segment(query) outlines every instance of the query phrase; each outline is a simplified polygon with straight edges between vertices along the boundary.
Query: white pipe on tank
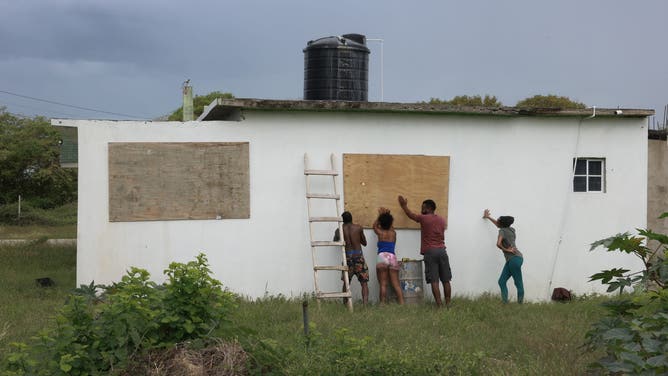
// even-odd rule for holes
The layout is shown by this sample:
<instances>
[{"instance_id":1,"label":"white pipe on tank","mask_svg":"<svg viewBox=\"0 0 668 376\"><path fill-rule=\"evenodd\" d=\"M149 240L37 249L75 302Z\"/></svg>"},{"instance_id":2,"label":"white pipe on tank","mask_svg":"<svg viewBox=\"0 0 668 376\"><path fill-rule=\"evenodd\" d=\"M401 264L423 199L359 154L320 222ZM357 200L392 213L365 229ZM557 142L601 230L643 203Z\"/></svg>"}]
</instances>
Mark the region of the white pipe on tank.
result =
<instances>
[{"instance_id":1,"label":"white pipe on tank","mask_svg":"<svg viewBox=\"0 0 668 376\"><path fill-rule=\"evenodd\" d=\"M384 59L383 54L383 49L384 39L376 38L368 38L365 40L370 41L375 41L380 42L381 56L381 98L380 102L384 102L384 71L383 73L384 68L383 65L384 65L383 61Z\"/></svg>"}]
</instances>

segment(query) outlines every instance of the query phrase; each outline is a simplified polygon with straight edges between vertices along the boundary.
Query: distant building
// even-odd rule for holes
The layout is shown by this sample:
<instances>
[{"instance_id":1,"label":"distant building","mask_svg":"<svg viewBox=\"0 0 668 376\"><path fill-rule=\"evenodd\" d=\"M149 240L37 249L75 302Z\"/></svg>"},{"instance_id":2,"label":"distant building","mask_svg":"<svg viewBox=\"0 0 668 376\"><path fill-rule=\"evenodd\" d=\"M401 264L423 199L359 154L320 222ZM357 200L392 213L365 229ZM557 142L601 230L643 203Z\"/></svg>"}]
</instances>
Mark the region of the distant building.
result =
<instances>
[{"instance_id":1,"label":"distant building","mask_svg":"<svg viewBox=\"0 0 668 376\"><path fill-rule=\"evenodd\" d=\"M668 211L668 149L667 130L664 123L664 128L660 129L650 129L649 133L648 148L648 208L647 227L655 232L668 234L668 218L659 219L658 217L663 213ZM654 244L650 242L650 247Z\"/></svg>"},{"instance_id":2,"label":"distant building","mask_svg":"<svg viewBox=\"0 0 668 376\"><path fill-rule=\"evenodd\" d=\"M66 168L76 168L78 163L78 148L77 127L58 127L60 134L60 166Z\"/></svg>"},{"instance_id":3,"label":"distant building","mask_svg":"<svg viewBox=\"0 0 668 376\"><path fill-rule=\"evenodd\" d=\"M453 294L473 296L488 292L497 293L497 280L504 259L495 246L496 231L480 217L486 207L495 215L514 215L519 247L526 257L523 268L527 300L548 300L553 287L565 287L577 293L605 292L605 286L587 282L590 275L611 267L641 268L639 261L628 255L588 250L593 241L647 225L648 135L646 120L653 110L613 109L575 110L453 107L425 104L324 101L284 101L245 99L216 100L196 122L99 121L54 119L51 124L78 128L79 156L79 198L77 283L117 281L130 266L146 267L158 281L169 262L190 260L201 251L206 252L216 277L233 291L252 298L274 293L295 296L314 291L305 195L303 155L307 152L315 168L326 168L333 152L346 206L354 205L353 219L363 221L373 216L378 205L393 206L397 201L377 202L378 193L346 172L351 165L363 168L370 155L398 162L385 170L369 169L383 181L382 192L409 195L409 207L418 211L423 194L440 195L437 212L447 215L449 224L445 236L453 271ZM397 249L399 258L419 258L419 230L399 226ZM363 250L371 271L371 297L377 297L375 274L375 234L366 229L369 245ZM415 156L448 157L447 162L428 166ZM334 273L321 289L340 290L340 277ZM439 175L448 183L434 185L417 177ZM324 239L331 238L333 227L327 225L315 231ZM403 222L403 213L393 208L394 217Z\"/></svg>"}]
</instances>

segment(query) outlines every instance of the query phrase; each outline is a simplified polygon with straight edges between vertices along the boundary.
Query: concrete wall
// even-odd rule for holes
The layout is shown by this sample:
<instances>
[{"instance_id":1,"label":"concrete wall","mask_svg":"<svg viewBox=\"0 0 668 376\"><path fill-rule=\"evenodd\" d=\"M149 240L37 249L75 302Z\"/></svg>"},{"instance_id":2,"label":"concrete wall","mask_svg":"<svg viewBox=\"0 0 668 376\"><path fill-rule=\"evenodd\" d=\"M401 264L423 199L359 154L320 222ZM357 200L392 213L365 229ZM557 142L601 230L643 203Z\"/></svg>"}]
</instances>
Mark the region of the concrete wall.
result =
<instances>
[{"instance_id":1,"label":"concrete wall","mask_svg":"<svg viewBox=\"0 0 668 376\"><path fill-rule=\"evenodd\" d=\"M309 154L315 168L329 168L329 153L335 153L340 171L342 153L450 155L449 227L445 234L453 272L453 294L470 296L498 291L497 281L504 259L495 247L496 229L481 219L483 209L490 208L495 216L506 214L516 216L517 244L526 257L523 268L526 296L530 300L548 300L553 287L566 287L578 293L604 292L604 286L587 282L589 276L605 268L624 266L634 270L641 267L635 258L600 251L588 252L590 242L647 224L647 132L644 118L605 118L471 117L430 115L347 113L247 112L242 122L204 122L170 123L56 120L54 124L79 126L79 199L77 283L107 283L118 280L131 265L148 269L157 281L162 279L162 270L172 261L188 261L201 251L206 252L216 277L234 292L251 297L273 294L296 296L313 291L313 277L309 245L303 164L304 152ZM107 142L203 142L250 142L251 219L136 222L109 223ZM606 158L606 193L572 193L572 158L576 156ZM398 235L398 257L419 258L419 230L399 230ZM370 265L372 300L378 293L374 263L376 238L372 231L365 231L370 245L363 251ZM319 280L323 289L333 291L341 288L338 274ZM330 239L333 227L316 230L322 239ZM353 292L359 297L359 284L353 280ZM420 202L409 202L409 206L418 211ZM326 188L317 184L312 191Z\"/></svg>"},{"instance_id":2,"label":"concrete wall","mask_svg":"<svg viewBox=\"0 0 668 376\"><path fill-rule=\"evenodd\" d=\"M658 216L665 212L668 212L668 141L664 140L656 140L650 139L648 142L648 199L647 210L648 214L647 221L647 225L652 231L668 234L668 218L658 219Z\"/></svg>"}]
</instances>

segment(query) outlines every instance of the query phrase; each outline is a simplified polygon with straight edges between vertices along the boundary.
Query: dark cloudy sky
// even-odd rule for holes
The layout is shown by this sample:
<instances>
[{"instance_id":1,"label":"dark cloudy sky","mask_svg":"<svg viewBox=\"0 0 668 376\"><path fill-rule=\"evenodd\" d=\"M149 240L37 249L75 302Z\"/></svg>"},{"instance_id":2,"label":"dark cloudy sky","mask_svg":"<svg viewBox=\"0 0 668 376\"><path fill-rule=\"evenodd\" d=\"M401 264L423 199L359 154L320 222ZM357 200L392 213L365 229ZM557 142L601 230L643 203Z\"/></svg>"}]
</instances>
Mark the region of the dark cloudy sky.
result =
<instances>
[{"instance_id":1,"label":"dark cloudy sky","mask_svg":"<svg viewBox=\"0 0 668 376\"><path fill-rule=\"evenodd\" d=\"M384 101L401 102L423 101L433 97L448 99L456 95L493 94L507 106L533 94L561 94L597 107L654 108L661 119L668 100L668 0L541 0L393 1L240 0L232 1L84 0L0 0L0 105L17 114L67 118L128 118L123 116L56 105L16 96L20 95L152 120L180 106L182 81L190 78L196 95L216 90L230 92L239 97L301 100L303 87L303 49L309 39L355 32L384 40ZM380 43L371 41L369 101L380 101Z\"/></svg>"}]
</instances>

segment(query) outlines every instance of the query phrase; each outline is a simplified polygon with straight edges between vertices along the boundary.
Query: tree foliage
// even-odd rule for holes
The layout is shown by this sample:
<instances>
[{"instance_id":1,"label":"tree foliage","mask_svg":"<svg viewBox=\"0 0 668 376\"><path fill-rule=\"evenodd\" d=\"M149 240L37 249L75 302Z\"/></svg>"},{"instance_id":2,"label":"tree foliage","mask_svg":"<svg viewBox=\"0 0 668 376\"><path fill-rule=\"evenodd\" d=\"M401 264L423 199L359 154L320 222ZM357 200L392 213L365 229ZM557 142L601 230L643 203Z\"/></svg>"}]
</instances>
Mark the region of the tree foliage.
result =
<instances>
[{"instance_id":1,"label":"tree foliage","mask_svg":"<svg viewBox=\"0 0 668 376\"><path fill-rule=\"evenodd\" d=\"M580 102L574 101L569 98L564 96L548 95L535 95L535 96L523 99L516 103L516 107L539 108L549 108L572 109L582 109L586 108L586 105Z\"/></svg>"},{"instance_id":2,"label":"tree foliage","mask_svg":"<svg viewBox=\"0 0 668 376\"><path fill-rule=\"evenodd\" d=\"M643 261L644 269L634 272L621 268L614 268L592 275L590 281L600 280L603 284L607 284L609 292L619 291L621 298L605 303L609 314L593 325L587 336L587 347L591 349L605 349L606 355L593 366L604 369L608 374L668 374L668 234L656 233L650 230L638 230L638 236L624 233L592 243L591 251L602 246L609 252L620 252L633 255ZM640 291L628 297L621 296L623 289L637 287ZM654 240L658 245L653 249L646 246L646 240ZM668 217L668 213L663 213L661 218Z\"/></svg>"},{"instance_id":3,"label":"tree foliage","mask_svg":"<svg viewBox=\"0 0 668 376\"><path fill-rule=\"evenodd\" d=\"M442 100L438 98L431 98L428 104L442 104L456 106L470 106L493 107L500 107L504 105L494 96L486 95L483 98L479 95L472 96L464 95L459 96L455 96L450 100Z\"/></svg>"},{"instance_id":4,"label":"tree foliage","mask_svg":"<svg viewBox=\"0 0 668 376\"><path fill-rule=\"evenodd\" d=\"M59 144L60 136L58 130L50 124L46 118L38 116L33 118L15 116L0 107L0 188L0 205L17 201L19 195L39 206L45 208L53 207L75 200L77 191L76 170L60 168L60 148Z\"/></svg>"},{"instance_id":5,"label":"tree foliage","mask_svg":"<svg viewBox=\"0 0 668 376\"><path fill-rule=\"evenodd\" d=\"M229 99L233 99L234 95L227 92L214 91L204 95L196 95L193 99L194 116L196 118L202 114L205 107L218 98ZM168 120L171 121L183 121L183 108L179 107L169 115Z\"/></svg>"}]
</instances>

